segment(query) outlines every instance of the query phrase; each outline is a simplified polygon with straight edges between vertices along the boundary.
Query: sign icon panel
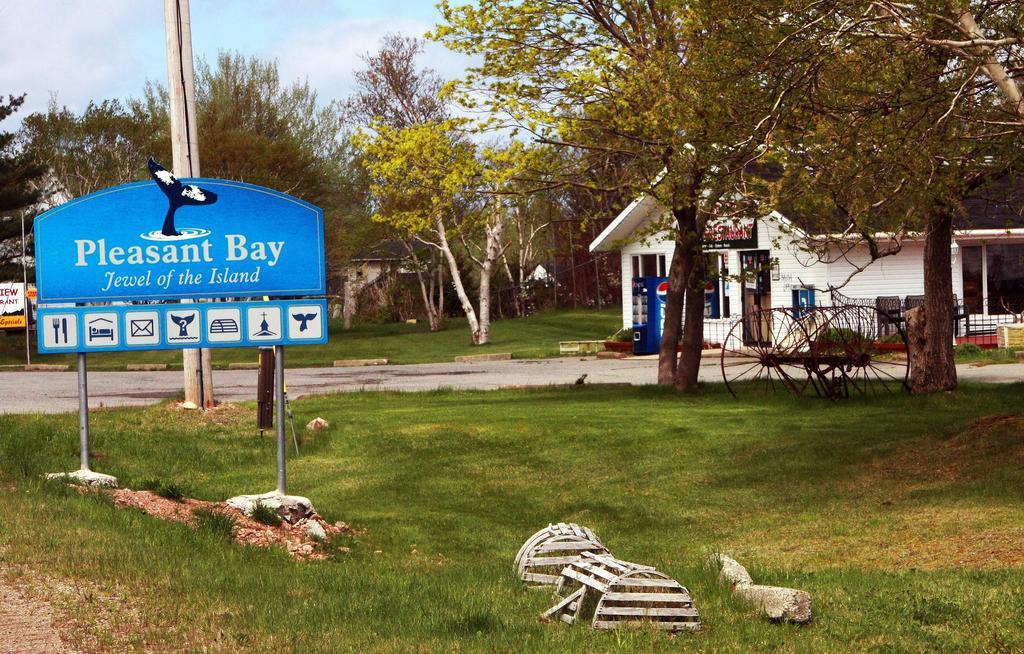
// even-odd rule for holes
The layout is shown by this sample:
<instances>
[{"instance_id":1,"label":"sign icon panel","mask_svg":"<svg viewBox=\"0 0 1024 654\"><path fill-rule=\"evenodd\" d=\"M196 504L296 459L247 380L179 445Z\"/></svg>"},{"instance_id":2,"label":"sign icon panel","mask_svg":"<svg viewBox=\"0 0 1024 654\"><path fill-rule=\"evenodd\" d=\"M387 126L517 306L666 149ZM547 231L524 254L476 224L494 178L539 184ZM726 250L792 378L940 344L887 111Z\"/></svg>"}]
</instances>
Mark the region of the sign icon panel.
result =
<instances>
[{"instance_id":1,"label":"sign icon panel","mask_svg":"<svg viewBox=\"0 0 1024 654\"><path fill-rule=\"evenodd\" d=\"M157 306L41 307L37 313L39 353L119 351L219 347L236 347L278 345L309 345L326 343L328 337L327 304L322 298L286 301L202 304L194 303Z\"/></svg>"},{"instance_id":2,"label":"sign icon panel","mask_svg":"<svg viewBox=\"0 0 1024 654\"><path fill-rule=\"evenodd\" d=\"M70 313L68 314L50 314L39 321L39 331L42 336L44 346L50 348L74 348L78 346L78 326L77 315Z\"/></svg>"},{"instance_id":3,"label":"sign icon panel","mask_svg":"<svg viewBox=\"0 0 1024 654\"><path fill-rule=\"evenodd\" d=\"M277 306L248 307L247 314L247 330L249 339L255 341L282 341L281 309Z\"/></svg>"},{"instance_id":4,"label":"sign icon panel","mask_svg":"<svg viewBox=\"0 0 1024 654\"><path fill-rule=\"evenodd\" d=\"M242 338L241 321L241 311L237 308L218 308L206 310L206 339L212 342L240 342Z\"/></svg>"},{"instance_id":5,"label":"sign icon panel","mask_svg":"<svg viewBox=\"0 0 1024 654\"><path fill-rule=\"evenodd\" d=\"M317 305L289 305L287 309L288 317L288 338L298 340L320 340L323 335L323 325L321 307Z\"/></svg>"},{"instance_id":6,"label":"sign icon panel","mask_svg":"<svg viewBox=\"0 0 1024 654\"><path fill-rule=\"evenodd\" d=\"M84 313L83 318L85 329L85 346L90 347L116 347L119 343L119 336L118 315L112 312L106 313Z\"/></svg>"},{"instance_id":7,"label":"sign icon panel","mask_svg":"<svg viewBox=\"0 0 1024 654\"><path fill-rule=\"evenodd\" d=\"M125 315L125 341L127 345L156 345L160 343L159 324L159 314L155 311L127 311Z\"/></svg>"},{"instance_id":8,"label":"sign icon panel","mask_svg":"<svg viewBox=\"0 0 1024 654\"><path fill-rule=\"evenodd\" d=\"M201 339L201 328L198 309L168 309L166 313L165 327L167 331L166 339L169 344L176 345L199 343Z\"/></svg>"}]
</instances>

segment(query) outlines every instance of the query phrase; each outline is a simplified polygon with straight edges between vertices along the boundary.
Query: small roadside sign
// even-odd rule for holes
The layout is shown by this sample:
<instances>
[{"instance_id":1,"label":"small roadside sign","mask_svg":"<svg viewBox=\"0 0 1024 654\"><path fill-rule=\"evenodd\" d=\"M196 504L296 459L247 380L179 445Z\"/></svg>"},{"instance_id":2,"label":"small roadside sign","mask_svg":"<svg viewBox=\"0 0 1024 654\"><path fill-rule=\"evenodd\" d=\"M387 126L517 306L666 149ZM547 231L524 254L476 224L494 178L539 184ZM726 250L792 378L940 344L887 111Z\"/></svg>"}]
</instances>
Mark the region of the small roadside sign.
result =
<instances>
[{"instance_id":1,"label":"small roadside sign","mask_svg":"<svg viewBox=\"0 0 1024 654\"><path fill-rule=\"evenodd\" d=\"M18 282L0 282L0 329L24 329L27 325L25 305L25 284Z\"/></svg>"}]
</instances>

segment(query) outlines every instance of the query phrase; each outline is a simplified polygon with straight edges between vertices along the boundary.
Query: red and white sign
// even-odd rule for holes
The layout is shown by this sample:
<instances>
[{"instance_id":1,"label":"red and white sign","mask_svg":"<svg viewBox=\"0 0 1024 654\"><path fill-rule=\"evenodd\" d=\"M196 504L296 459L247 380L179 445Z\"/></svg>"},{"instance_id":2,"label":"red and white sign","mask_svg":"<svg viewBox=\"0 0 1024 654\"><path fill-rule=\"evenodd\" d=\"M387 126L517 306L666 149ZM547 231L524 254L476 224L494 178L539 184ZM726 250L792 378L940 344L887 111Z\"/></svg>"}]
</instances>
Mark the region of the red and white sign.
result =
<instances>
[{"instance_id":1,"label":"red and white sign","mask_svg":"<svg viewBox=\"0 0 1024 654\"><path fill-rule=\"evenodd\" d=\"M0 282L0 329L22 329L26 327L26 318L24 284L12 282Z\"/></svg>"},{"instance_id":2,"label":"red and white sign","mask_svg":"<svg viewBox=\"0 0 1024 654\"><path fill-rule=\"evenodd\" d=\"M663 303L667 300L666 299L668 288L668 283L669 282L665 281L660 283L656 290L657 299Z\"/></svg>"}]
</instances>

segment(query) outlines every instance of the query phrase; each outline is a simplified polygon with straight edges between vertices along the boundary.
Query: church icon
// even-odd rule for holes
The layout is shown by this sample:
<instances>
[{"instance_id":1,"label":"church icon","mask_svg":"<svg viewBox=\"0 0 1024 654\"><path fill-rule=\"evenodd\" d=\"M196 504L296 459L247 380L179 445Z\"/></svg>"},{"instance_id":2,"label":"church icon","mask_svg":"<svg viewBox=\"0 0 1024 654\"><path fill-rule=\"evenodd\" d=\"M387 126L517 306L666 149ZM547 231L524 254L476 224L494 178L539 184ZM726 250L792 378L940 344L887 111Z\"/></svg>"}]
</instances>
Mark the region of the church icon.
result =
<instances>
[{"instance_id":1,"label":"church icon","mask_svg":"<svg viewBox=\"0 0 1024 654\"><path fill-rule=\"evenodd\" d=\"M282 336L282 315L280 306L259 306L247 308L247 335L250 340L259 341L280 341Z\"/></svg>"}]
</instances>

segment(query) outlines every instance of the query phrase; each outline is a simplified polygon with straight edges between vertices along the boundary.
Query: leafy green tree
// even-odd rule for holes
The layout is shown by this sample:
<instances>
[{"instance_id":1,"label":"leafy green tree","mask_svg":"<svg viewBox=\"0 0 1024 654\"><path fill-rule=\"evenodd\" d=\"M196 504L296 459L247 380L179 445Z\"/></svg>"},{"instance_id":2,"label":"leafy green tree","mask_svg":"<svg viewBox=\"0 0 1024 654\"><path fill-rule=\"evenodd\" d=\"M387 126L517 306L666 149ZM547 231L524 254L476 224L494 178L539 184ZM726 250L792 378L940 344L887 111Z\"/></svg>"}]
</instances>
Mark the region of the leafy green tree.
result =
<instances>
[{"instance_id":1,"label":"leafy green tree","mask_svg":"<svg viewBox=\"0 0 1024 654\"><path fill-rule=\"evenodd\" d=\"M843 238L816 243L825 256L835 256L862 243L872 260L897 252L907 234L924 235L924 312L910 317L912 386L918 392L949 390L957 385L951 334L954 308L950 249L955 223L963 220L965 199L980 192L993 197L1008 188L999 182L1023 171L1024 116L1015 64L1023 55L1018 4L997 0L976 0L959 4L928 0L903 3L833 0L793 15L792 33L770 54L776 65L813 56L818 63L787 124L777 132L775 147L789 164L780 197ZM982 32L973 16L981 16L988 28Z\"/></svg>"},{"instance_id":2,"label":"leafy green tree","mask_svg":"<svg viewBox=\"0 0 1024 654\"><path fill-rule=\"evenodd\" d=\"M352 128L373 131L376 124L396 130L445 121L448 117L448 105L440 96L443 81L434 70L418 67L417 61L423 50L423 40L392 34L384 36L377 52L363 56L364 67L355 72L356 90L343 104L345 122ZM421 298L431 332L440 330L445 323L445 294L444 271L448 265L438 248L423 245L415 233L386 221L373 221L376 230L362 223L360 233L400 243L407 256L405 266L416 274ZM354 301L349 301L356 291L351 288L346 291L346 300L354 311ZM359 240L364 246L373 244L364 238ZM347 325L349 312L345 312Z\"/></svg>"},{"instance_id":3,"label":"leafy green tree","mask_svg":"<svg viewBox=\"0 0 1024 654\"><path fill-rule=\"evenodd\" d=\"M0 280L6 280L20 278L21 236L21 221L15 219L14 213L29 209L39 198L44 169L36 164L22 151L17 148L15 132L0 132ZM8 96L6 102L0 97L0 122L13 115L23 103L25 96Z\"/></svg>"},{"instance_id":4,"label":"leafy green tree","mask_svg":"<svg viewBox=\"0 0 1024 654\"><path fill-rule=\"evenodd\" d=\"M579 151L580 167L564 171L561 182L601 190L651 194L668 210L664 226L676 232L659 366L659 380L685 390L696 386L703 338L703 290L707 272L701 241L706 222L727 213L748 165L761 156L802 66L767 74L760 54L780 39L776 24L752 21L775 5L769 2L646 0L486 0L457 8L445 0L439 6L445 22L431 35L449 47L482 58L456 90L464 106L489 113L492 126L519 130L542 144ZM615 170L621 175L589 180L581 171ZM611 161L630 161L628 167L606 165ZM676 348L681 339L684 355L677 359Z\"/></svg>"}]
</instances>

